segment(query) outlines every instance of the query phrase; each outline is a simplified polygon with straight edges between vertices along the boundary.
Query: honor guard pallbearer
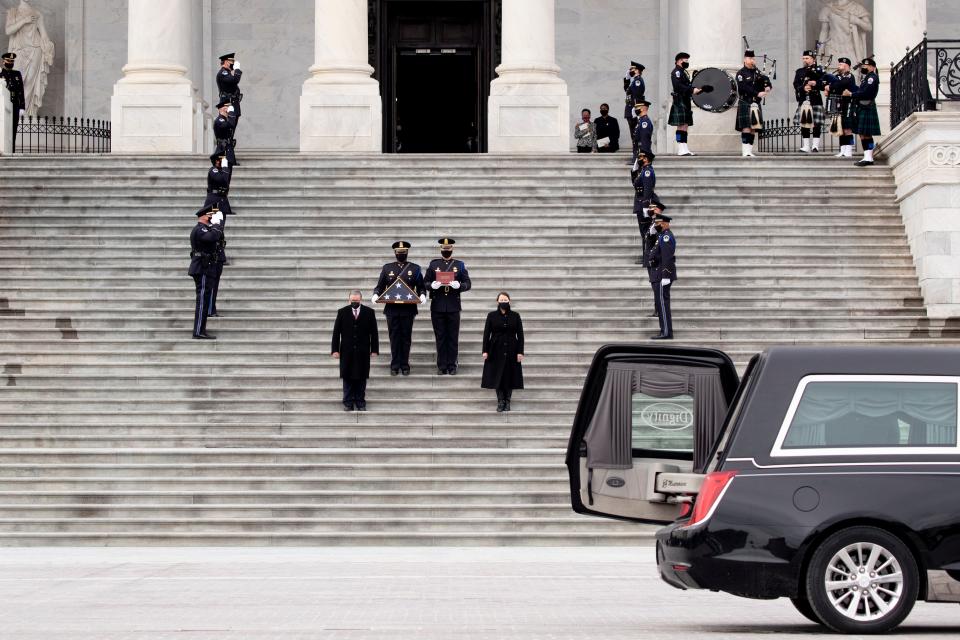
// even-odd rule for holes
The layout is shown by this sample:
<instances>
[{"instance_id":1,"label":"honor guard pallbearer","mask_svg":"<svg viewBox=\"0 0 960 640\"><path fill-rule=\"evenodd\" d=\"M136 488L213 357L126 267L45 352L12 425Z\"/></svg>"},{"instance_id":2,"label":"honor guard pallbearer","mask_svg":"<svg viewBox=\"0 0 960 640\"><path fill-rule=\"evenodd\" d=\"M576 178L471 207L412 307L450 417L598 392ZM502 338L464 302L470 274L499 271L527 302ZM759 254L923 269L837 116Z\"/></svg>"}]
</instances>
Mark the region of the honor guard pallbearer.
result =
<instances>
[{"instance_id":1,"label":"honor guard pallbearer","mask_svg":"<svg viewBox=\"0 0 960 640\"><path fill-rule=\"evenodd\" d=\"M20 71L13 69L17 55L11 52L7 52L2 55L2 68L0 68L0 78L2 78L9 93L13 112L12 122L13 142L13 150L15 153L16 136L17 126L22 113L26 109L23 79Z\"/></svg>"},{"instance_id":2,"label":"honor guard pallbearer","mask_svg":"<svg viewBox=\"0 0 960 640\"><path fill-rule=\"evenodd\" d=\"M879 77L876 71L876 62L871 58L865 58L860 64L863 76L859 86L849 90L856 112L855 131L860 136L864 155L862 160L855 163L856 166L868 166L874 164L874 135L880 135L881 131L876 102L879 86Z\"/></svg>"},{"instance_id":3,"label":"honor guard pallbearer","mask_svg":"<svg viewBox=\"0 0 960 640\"><path fill-rule=\"evenodd\" d=\"M243 96L239 88L242 73L240 69L235 68L235 52L220 56L221 68L217 71L216 79L219 95L219 101L230 104L229 114L234 116L238 124L241 114L241 103Z\"/></svg>"},{"instance_id":4,"label":"honor guard pallbearer","mask_svg":"<svg viewBox=\"0 0 960 640\"><path fill-rule=\"evenodd\" d=\"M651 280L656 286L655 306L659 319L660 333L650 339L672 339L673 335L670 291L672 284L677 280L675 255L676 247L676 240L670 228L671 217L659 213L654 219L654 224L658 234L649 254L649 265L652 270L651 275Z\"/></svg>"},{"instance_id":5,"label":"honor guard pallbearer","mask_svg":"<svg viewBox=\"0 0 960 640\"><path fill-rule=\"evenodd\" d=\"M753 148L755 137L755 131L763 127L763 120L761 102L768 94L770 90L769 81L756 67L755 54L753 50L747 49L744 53L744 65L737 73L736 78L737 90L739 98L735 127L741 134L742 152L742 157L754 157Z\"/></svg>"},{"instance_id":6,"label":"honor guard pallbearer","mask_svg":"<svg viewBox=\"0 0 960 640\"><path fill-rule=\"evenodd\" d=\"M700 93L701 89L692 87L692 82L688 72L690 55L685 52L678 52L675 57L675 68L671 71L672 103L668 120L668 125L676 127L676 141L678 145L677 155L684 156L695 155L688 149L688 128L693 125L692 96Z\"/></svg>"},{"instance_id":7,"label":"honor guard pallbearer","mask_svg":"<svg viewBox=\"0 0 960 640\"><path fill-rule=\"evenodd\" d=\"M800 151L805 153L818 152L824 118L824 107L822 95L824 71L822 67L816 63L817 53L812 50L804 50L802 58L803 66L797 69L793 81L793 86L798 106L793 119L793 124L800 127L802 142Z\"/></svg>"},{"instance_id":8,"label":"honor guard pallbearer","mask_svg":"<svg viewBox=\"0 0 960 640\"><path fill-rule=\"evenodd\" d=\"M213 291L213 281L217 276L217 260L218 246L223 235L218 226L210 224L214 207L205 207L197 212L197 223L190 235L191 259L188 273L195 281L196 293L195 314L192 338L214 340L215 336L207 335L206 324Z\"/></svg>"},{"instance_id":9,"label":"honor guard pallbearer","mask_svg":"<svg viewBox=\"0 0 960 640\"><path fill-rule=\"evenodd\" d=\"M838 68L836 74L824 76L827 83L825 91L826 95L836 97L839 105L839 112L831 126L831 133L839 134L840 150L836 157L852 157L852 153L854 141L853 130L856 125L856 115L851 95L856 86L856 82L850 70L851 62L849 58L841 57L838 61Z\"/></svg>"},{"instance_id":10,"label":"honor guard pallbearer","mask_svg":"<svg viewBox=\"0 0 960 640\"><path fill-rule=\"evenodd\" d=\"M386 318L391 349L390 371L393 377L401 373L405 376L410 374L409 356L412 342L412 333L414 320L418 313L418 304L426 301L423 274L419 265L408 261L410 242L398 241L392 244L396 260L383 266L371 300L375 303L379 302L385 304L384 313ZM397 293L392 292L398 281L402 283L397 289Z\"/></svg>"},{"instance_id":11,"label":"honor guard pallbearer","mask_svg":"<svg viewBox=\"0 0 960 640\"><path fill-rule=\"evenodd\" d=\"M461 309L460 295L471 289L471 281L464 262L453 258L454 239L442 237L439 241L441 257L430 262L425 277L425 285L430 289L431 305L431 317L436 341L438 374L443 375L448 374L453 375L457 373L458 365L458 347Z\"/></svg>"}]
</instances>

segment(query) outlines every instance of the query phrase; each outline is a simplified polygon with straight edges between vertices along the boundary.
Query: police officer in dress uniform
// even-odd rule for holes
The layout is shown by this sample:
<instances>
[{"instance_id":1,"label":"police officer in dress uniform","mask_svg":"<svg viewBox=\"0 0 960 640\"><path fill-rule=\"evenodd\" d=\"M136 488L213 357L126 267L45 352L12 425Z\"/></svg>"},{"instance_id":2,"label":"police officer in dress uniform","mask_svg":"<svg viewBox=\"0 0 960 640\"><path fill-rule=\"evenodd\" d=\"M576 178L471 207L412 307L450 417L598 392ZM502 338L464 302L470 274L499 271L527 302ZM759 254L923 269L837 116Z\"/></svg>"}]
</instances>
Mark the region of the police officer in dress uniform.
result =
<instances>
[{"instance_id":1,"label":"police officer in dress uniform","mask_svg":"<svg viewBox=\"0 0 960 640\"><path fill-rule=\"evenodd\" d=\"M229 163L230 167L238 166L234 153L235 141L234 137L236 122L236 118L228 112L229 102L221 100L216 106L219 115L214 119L213 126L214 135L216 140L216 148L215 153L219 155L224 155Z\"/></svg>"},{"instance_id":2,"label":"police officer in dress uniform","mask_svg":"<svg viewBox=\"0 0 960 640\"><path fill-rule=\"evenodd\" d=\"M656 340L673 338L673 333L670 294L671 285L677 280L675 256L676 241L670 228L671 217L661 213L654 217L654 223L657 234L655 242L649 253L649 264L652 269L651 281L657 285L655 300L655 307L658 314L660 326L660 333L650 338Z\"/></svg>"},{"instance_id":3,"label":"police officer in dress uniform","mask_svg":"<svg viewBox=\"0 0 960 640\"><path fill-rule=\"evenodd\" d=\"M23 80L20 71L14 69L16 54L11 52L7 52L2 55L2 68L0 68L0 76L4 81L6 87L10 94L10 98L12 106L13 115L12 119L13 145L12 151L15 151L17 126L22 113L25 109L25 98Z\"/></svg>"},{"instance_id":4,"label":"police officer in dress uniform","mask_svg":"<svg viewBox=\"0 0 960 640\"><path fill-rule=\"evenodd\" d=\"M854 140L853 131L856 125L856 115L851 95L856 86L856 82L850 70L851 62L848 57L840 57L838 61L838 69L836 74L831 74L824 76L827 83L825 90L826 95L834 95L839 97L839 115L842 134L839 139L840 145L840 150L835 157L852 157L852 152Z\"/></svg>"},{"instance_id":5,"label":"police officer in dress uniform","mask_svg":"<svg viewBox=\"0 0 960 640\"><path fill-rule=\"evenodd\" d=\"M410 372L409 356L412 342L413 321L418 313L418 305L414 302L410 303L385 303L384 314L387 321L391 352L391 360L390 365L391 375L395 376L401 373L406 377ZM396 260L383 266L372 297L374 303L399 279L412 289L423 304L426 300L423 274L419 265L408 261L408 255L411 244L405 241L397 241L392 244Z\"/></svg>"},{"instance_id":6,"label":"police officer in dress uniform","mask_svg":"<svg viewBox=\"0 0 960 640\"><path fill-rule=\"evenodd\" d=\"M217 297L219 288L219 284L222 276L223 268L227 263L225 251L226 239L223 230L225 219L223 212L219 210L215 204L211 206L211 216L210 225L218 228L221 232L216 248L216 270L214 275L210 280L210 300L207 309L207 317L221 317L217 310Z\"/></svg>"},{"instance_id":7,"label":"police officer in dress uniform","mask_svg":"<svg viewBox=\"0 0 960 640\"><path fill-rule=\"evenodd\" d=\"M198 222L190 234L191 260L187 274L194 278L196 289L195 318L193 328L193 339L216 340L215 336L207 335L206 326L208 311L211 301L213 280L217 273L217 248L222 236L220 229L216 225L211 225L213 207L204 207L197 212Z\"/></svg>"},{"instance_id":8,"label":"police officer in dress uniform","mask_svg":"<svg viewBox=\"0 0 960 640\"><path fill-rule=\"evenodd\" d=\"M640 102L645 100L645 83L641 75L645 69L644 65L632 60L631 65L624 80L625 102L624 117L628 124L631 140L634 140L634 133L637 122L637 116L635 110L635 106ZM635 161L637 150L636 145L634 144L632 157Z\"/></svg>"},{"instance_id":9,"label":"police officer in dress uniform","mask_svg":"<svg viewBox=\"0 0 960 640\"><path fill-rule=\"evenodd\" d=\"M809 114L811 127L800 127L802 142L800 151L805 153L818 152L824 118L824 107L822 95L824 69L816 63L816 52L812 50L805 50L802 56L803 66L797 69L793 81L793 85L798 106L793 119L794 126L800 126L805 103L809 103L810 109Z\"/></svg>"},{"instance_id":10,"label":"police officer in dress uniform","mask_svg":"<svg viewBox=\"0 0 960 640\"><path fill-rule=\"evenodd\" d=\"M430 289L431 305L431 317L436 341L438 374L443 375L447 374L456 375L458 366L458 347L461 306L460 295L471 289L471 281L465 264L461 261L453 258L453 246L456 240L442 237L439 241L441 258L431 260L426 273L424 283ZM437 277L438 272L453 272L452 280L449 285L443 285Z\"/></svg>"},{"instance_id":11,"label":"police officer in dress uniform","mask_svg":"<svg viewBox=\"0 0 960 640\"><path fill-rule=\"evenodd\" d=\"M233 214L228 198L232 174L232 170L224 154L215 152L210 156L211 168L208 172L207 181L207 193L204 206L215 204L224 215L229 215Z\"/></svg>"},{"instance_id":12,"label":"police officer in dress uniform","mask_svg":"<svg viewBox=\"0 0 960 640\"><path fill-rule=\"evenodd\" d=\"M854 164L860 167L873 165L874 141L873 136L882 134L876 104L876 99L879 87L879 76L876 71L876 62L870 58L865 58L861 63L862 77L860 85L852 89L845 91L843 95L849 94L854 103L856 111L855 131L860 137L864 155L862 159Z\"/></svg>"},{"instance_id":13,"label":"police officer in dress uniform","mask_svg":"<svg viewBox=\"0 0 960 640\"><path fill-rule=\"evenodd\" d=\"M650 205L647 227L647 231L641 240L644 253L644 256L649 256L651 250L655 247L658 235L657 230L653 223L654 218L668 207L658 200L654 199ZM648 315L648 317L659 317L659 312L657 306L657 300L659 296L659 282L655 282L655 277L656 269L650 265L649 261L645 259L645 264L649 281L652 289L654 302L653 309Z\"/></svg>"},{"instance_id":14,"label":"police officer in dress uniform","mask_svg":"<svg viewBox=\"0 0 960 640\"><path fill-rule=\"evenodd\" d=\"M640 100L635 107L637 119L633 137L634 159L635 161L638 151L652 151L653 122L648 115L648 110L651 103L645 100Z\"/></svg>"},{"instance_id":15,"label":"police officer in dress uniform","mask_svg":"<svg viewBox=\"0 0 960 640\"><path fill-rule=\"evenodd\" d=\"M239 89L239 84L242 74L241 70L235 68L235 52L220 56L221 68L217 71L216 82L219 93L219 102L229 102L231 107L230 112L236 119L235 127L239 121L241 114L241 103L243 95Z\"/></svg>"},{"instance_id":16,"label":"police officer in dress uniform","mask_svg":"<svg viewBox=\"0 0 960 640\"><path fill-rule=\"evenodd\" d=\"M688 136L688 128L693 125L692 96L700 93L701 89L693 87L691 78L688 72L690 53L680 52L675 55L675 67L671 72L672 97L673 99L668 120L668 125L676 127L676 141L678 145L678 156L689 156L694 155L687 146Z\"/></svg>"},{"instance_id":17,"label":"police officer in dress uniform","mask_svg":"<svg viewBox=\"0 0 960 640\"><path fill-rule=\"evenodd\" d=\"M768 94L770 90L768 79L756 68L755 53L749 49L744 51L744 65L737 73L736 78L737 90L739 98L735 127L741 134L742 152L742 157L754 157L753 148L755 138L754 125L762 125L763 120L761 102Z\"/></svg>"},{"instance_id":18,"label":"police officer in dress uniform","mask_svg":"<svg viewBox=\"0 0 960 640\"><path fill-rule=\"evenodd\" d=\"M658 199L655 193L656 177L652 163L656 155L647 150L640 150L637 162L639 166L633 181L635 192L634 211L636 215L640 232L641 246L641 252L635 264L643 264L645 255L644 248L644 240L652 222L649 210L652 201Z\"/></svg>"}]
</instances>

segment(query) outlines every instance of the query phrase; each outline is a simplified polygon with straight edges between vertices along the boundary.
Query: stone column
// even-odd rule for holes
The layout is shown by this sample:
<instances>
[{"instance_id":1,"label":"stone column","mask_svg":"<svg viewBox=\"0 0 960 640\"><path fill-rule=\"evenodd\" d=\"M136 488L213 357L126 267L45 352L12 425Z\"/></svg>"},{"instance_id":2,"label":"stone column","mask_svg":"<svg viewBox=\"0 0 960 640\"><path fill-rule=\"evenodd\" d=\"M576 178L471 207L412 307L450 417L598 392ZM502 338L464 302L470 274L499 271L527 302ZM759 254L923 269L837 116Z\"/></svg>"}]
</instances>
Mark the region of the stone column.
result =
<instances>
[{"instance_id":1,"label":"stone column","mask_svg":"<svg viewBox=\"0 0 960 640\"><path fill-rule=\"evenodd\" d=\"M691 70L713 67L722 69L734 76L742 66L743 50L741 27L741 0L688 0L686 10L681 12L682 21L686 26L686 39L681 39L679 48L691 54ZM689 147L695 153L723 152L728 153L740 150L740 135L735 131L736 107L721 114L713 114L694 107L694 125L689 130Z\"/></svg>"},{"instance_id":2,"label":"stone column","mask_svg":"<svg viewBox=\"0 0 960 640\"><path fill-rule=\"evenodd\" d=\"M6 88L5 83L0 82L0 157L12 154L13 130L13 121L14 115L9 92Z\"/></svg>"},{"instance_id":3,"label":"stone column","mask_svg":"<svg viewBox=\"0 0 960 640\"><path fill-rule=\"evenodd\" d=\"M874 0L874 9L873 46L880 82L877 104L881 128L884 134L889 133L891 96L890 89L890 73L893 65L900 61L907 52L923 40L927 27L927 0Z\"/></svg>"},{"instance_id":4,"label":"stone column","mask_svg":"<svg viewBox=\"0 0 960 640\"><path fill-rule=\"evenodd\" d=\"M382 152L382 106L378 82L370 76L374 70L368 63L368 21L366 0L315 0L315 63L310 68L311 77L304 82L300 104L300 150L308 152L348 151L357 152Z\"/></svg>"},{"instance_id":5,"label":"stone column","mask_svg":"<svg viewBox=\"0 0 960 640\"><path fill-rule=\"evenodd\" d=\"M115 84L111 104L112 130L112 152L117 153L191 153L195 150L197 98L187 73L192 57L192 0L128 0L128 62L122 69L124 76Z\"/></svg>"},{"instance_id":6,"label":"stone column","mask_svg":"<svg viewBox=\"0 0 960 640\"><path fill-rule=\"evenodd\" d=\"M560 78L555 56L555 0L502 0L502 60L496 70L498 77L491 82L491 93L488 104L488 148L490 153L541 153L545 152L566 153L570 151L570 138L574 123L570 121L570 108L566 82Z\"/></svg>"}]
</instances>

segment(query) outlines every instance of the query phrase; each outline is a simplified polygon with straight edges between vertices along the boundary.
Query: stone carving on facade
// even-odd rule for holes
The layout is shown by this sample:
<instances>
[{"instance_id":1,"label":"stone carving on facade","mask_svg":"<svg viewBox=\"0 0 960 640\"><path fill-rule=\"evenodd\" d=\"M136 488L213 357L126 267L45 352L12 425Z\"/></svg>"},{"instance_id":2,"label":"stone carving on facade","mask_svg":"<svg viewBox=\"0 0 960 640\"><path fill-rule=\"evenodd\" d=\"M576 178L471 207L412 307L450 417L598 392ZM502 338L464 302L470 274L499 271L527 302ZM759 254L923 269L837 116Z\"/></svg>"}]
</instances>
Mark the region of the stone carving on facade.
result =
<instances>
[{"instance_id":1,"label":"stone carving on facade","mask_svg":"<svg viewBox=\"0 0 960 640\"><path fill-rule=\"evenodd\" d=\"M17 54L16 68L20 70L24 83L25 113L29 116L37 116L47 85L49 71L54 59L55 47L48 35L44 23L43 15L31 5L28 0L20 0L19 4L8 9L6 18L5 31L10 40L6 50Z\"/></svg>"},{"instance_id":2,"label":"stone carving on facade","mask_svg":"<svg viewBox=\"0 0 960 640\"><path fill-rule=\"evenodd\" d=\"M823 52L834 65L839 57L849 57L855 65L870 54L867 50L867 40L866 33L872 30L871 15L865 7L855 0L828 0L817 17L821 27L818 39L823 45Z\"/></svg>"},{"instance_id":3,"label":"stone carving on facade","mask_svg":"<svg viewBox=\"0 0 960 640\"><path fill-rule=\"evenodd\" d=\"M930 164L933 166L946 166L951 167L960 166L960 146L954 145L932 145L929 149Z\"/></svg>"}]
</instances>

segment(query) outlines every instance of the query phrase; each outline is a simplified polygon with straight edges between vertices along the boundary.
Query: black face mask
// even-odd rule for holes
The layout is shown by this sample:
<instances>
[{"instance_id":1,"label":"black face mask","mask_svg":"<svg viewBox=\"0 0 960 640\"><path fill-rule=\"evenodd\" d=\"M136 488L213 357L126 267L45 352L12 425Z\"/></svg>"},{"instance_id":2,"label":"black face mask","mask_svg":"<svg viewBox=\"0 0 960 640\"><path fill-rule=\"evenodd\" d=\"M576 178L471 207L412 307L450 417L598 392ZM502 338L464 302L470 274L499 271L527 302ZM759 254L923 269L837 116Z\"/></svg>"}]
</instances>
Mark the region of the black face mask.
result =
<instances>
[{"instance_id":1,"label":"black face mask","mask_svg":"<svg viewBox=\"0 0 960 640\"><path fill-rule=\"evenodd\" d=\"M405 262L407 259L408 253L406 252L399 252L395 254L398 262Z\"/></svg>"},{"instance_id":2,"label":"black face mask","mask_svg":"<svg viewBox=\"0 0 960 640\"><path fill-rule=\"evenodd\" d=\"M355 309L359 308L360 304L360 302L358 301L351 301L350 306L354 309Z\"/></svg>"},{"instance_id":3,"label":"black face mask","mask_svg":"<svg viewBox=\"0 0 960 640\"><path fill-rule=\"evenodd\" d=\"M662 225L654 225L655 228L658 233L663 231L663 229Z\"/></svg>"},{"instance_id":4,"label":"black face mask","mask_svg":"<svg viewBox=\"0 0 960 640\"><path fill-rule=\"evenodd\" d=\"M499 309L503 310L504 311L509 311L510 309L510 303L508 302L499 302L498 305Z\"/></svg>"},{"instance_id":5,"label":"black face mask","mask_svg":"<svg viewBox=\"0 0 960 640\"><path fill-rule=\"evenodd\" d=\"M607 116L609 112L608 110L600 110L601 116Z\"/></svg>"},{"instance_id":6,"label":"black face mask","mask_svg":"<svg viewBox=\"0 0 960 640\"><path fill-rule=\"evenodd\" d=\"M689 63L688 61L684 61L680 65L682 69L688 69L689 67Z\"/></svg>"},{"instance_id":7,"label":"black face mask","mask_svg":"<svg viewBox=\"0 0 960 640\"><path fill-rule=\"evenodd\" d=\"M452 250L442 250L441 252L441 256L445 259L449 259L452 255Z\"/></svg>"}]
</instances>

